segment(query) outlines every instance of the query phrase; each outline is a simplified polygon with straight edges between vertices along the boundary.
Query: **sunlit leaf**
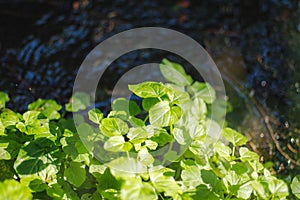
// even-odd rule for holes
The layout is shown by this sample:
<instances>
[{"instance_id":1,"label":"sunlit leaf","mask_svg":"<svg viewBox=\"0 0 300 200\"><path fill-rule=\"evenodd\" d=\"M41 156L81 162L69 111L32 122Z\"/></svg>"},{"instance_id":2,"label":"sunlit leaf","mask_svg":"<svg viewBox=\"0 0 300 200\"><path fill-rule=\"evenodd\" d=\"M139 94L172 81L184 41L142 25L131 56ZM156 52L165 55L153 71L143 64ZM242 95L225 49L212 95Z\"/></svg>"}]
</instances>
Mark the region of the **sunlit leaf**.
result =
<instances>
[{"instance_id":1,"label":"sunlit leaf","mask_svg":"<svg viewBox=\"0 0 300 200\"><path fill-rule=\"evenodd\" d=\"M276 178L272 179L272 180L268 182L268 185L270 192L280 198L281 198L285 197L289 195L289 190L286 184L283 180L275 179Z\"/></svg>"},{"instance_id":2,"label":"sunlit leaf","mask_svg":"<svg viewBox=\"0 0 300 200\"><path fill-rule=\"evenodd\" d=\"M185 86L191 84L193 81L191 77L192 76L187 75L185 72L184 68L180 65L176 63L170 62L169 60L165 59L164 58L162 62L160 65L160 70L162 74L166 80L180 86Z\"/></svg>"},{"instance_id":3,"label":"sunlit leaf","mask_svg":"<svg viewBox=\"0 0 300 200\"><path fill-rule=\"evenodd\" d=\"M254 152L250 151L249 149L245 147L241 147L239 150L240 155L240 159L244 162L256 160L258 161L259 160L259 156Z\"/></svg>"},{"instance_id":4,"label":"sunlit leaf","mask_svg":"<svg viewBox=\"0 0 300 200\"><path fill-rule=\"evenodd\" d=\"M120 135L123 135L127 133L129 129L127 124L122 120L118 118L106 118L102 120L100 125L100 129L103 134L108 137Z\"/></svg>"},{"instance_id":5,"label":"sunlit leaf","mask_svg":"<svg viewBox=\"0 0 300 200\"><path fill-rule=\"evenodd\" d=\"M191 87L189 87L190 92L195 96L202 99L207 103L210 104L214 102L216 98L216 93L213 87L208 83L204 83L196 81Z\"/></svg>"},{"instance_id":6,"label":"sunlit leaf","mask_svg":"<svg viewBox=\"0 0 300 200\"><path fill-rule=\"evenodd\" d=\"M46 116L49 120L58 119L60 118L60 113L57 111L60 111L62 107L63 106L58 105L55 100L50 100L38 99L38 100L28 105L28 110L37 111L41 112L44 116Z\"/></svg>"},{"instance_id":7,"label":"sunlit leaf","mask_svg":"<svg viewBox=\"0 0 300 200\"><path fill-rule=\"evenodd\" d=\"M68 103L65 105L66 111L73 112L78 112L80 110L85 110L89 105L90 107L90 96L88 94L80 92L77 92L71 97L69 103Z\"/></svg>"},{"instance_id":8,"label":"sunlit leaf","mask_svg":"<svg viewBox=\"0 0 300 200\"><path fill-rule=\"evenodd\" d=\"M223 131L223 135L225 138L227 140L233 144L235 146L240 146L245 145L248 140L247 141L247 137L244 136L240 133L230 128L224 128Z\"/></svg>"},{"instance_id":9,"label":"sunlit leaf","mask_svg":"<svg viewBox=\"0 0 300 200\"><path fill-rule=\"evenodd\" d=\"M9 96L5 93L4 92L0 92L0 109L5 108L6 103L10 100Z\"/></svg>"},{"instance_id":10,"label":"sunlit leaf","mask_svg":"<svg viewBox=\"0 0 300 200\"><path fill-rule=\"evenodd\" d=\"M150 108L149 113L149 119L151 124L154 125L161 127L169 126L170 124L174 124L178 121L182 114L181 109L180 107L176 106L170 106L168 101L163 101L156 104L152 107Z\"/></svg>"},{"instance_id":11,"label":"sunlit leaf","mask_svg":"<svg viewBox=\"0 0 300 200\"><path fill-rule=\"evenodd\" d=\"M5 200L30 200L32 199L32 195L29 189L15 180L5 180L4 182L0 182L0 199Z\"/></svg>"},{"instance_id":12,"label":"sunlit leaf","mask_svg":"<svg viewBox=\"0 0 300 200\"><path fill-rule=\"evenodd\" d=\"M147 81L149 82L144 82L139 84L133 85L129 85L128 87L130 91L131 91L138 96L144 98L155 98L163 96L167 92L167 88L161 83L153 82Z\"/></svg>"},{"instance_id":13,"label":"sunlit leaf","mask_svg":"<svg viewBox=\"0 0 300 200\"><path fill-rule=\"evenodd\" d=\"M291 184L291 188L292 192L296 197L300 199L300 175L298 175L294 177Z\"/></svg>"},{"instance_id":14,"label":"sunlit leaf","mask_svg":"<svg viewBox=\"0 0 300 200\"><path fill-rule=\"evenodd\" d=\"M88 111L88 114L89 120L97 124L101 124L100 123L103 118L103 114L99 109L95 108L93 109Z\"/></svg>"},{"instance_id":15,"label":"sunlit leaf","mask_svg":"<svg viewBox=\"0 0 300 200\"><path fill-rule=\"evenodd\" d=\"M146 182L142 182L139 178L133 178L125 181L126 182L122 185L121 192L121 199L124 200L132 199L150 200L154 200L158 199L156 192L152 185Z\"/></svg>"}]
</instances>

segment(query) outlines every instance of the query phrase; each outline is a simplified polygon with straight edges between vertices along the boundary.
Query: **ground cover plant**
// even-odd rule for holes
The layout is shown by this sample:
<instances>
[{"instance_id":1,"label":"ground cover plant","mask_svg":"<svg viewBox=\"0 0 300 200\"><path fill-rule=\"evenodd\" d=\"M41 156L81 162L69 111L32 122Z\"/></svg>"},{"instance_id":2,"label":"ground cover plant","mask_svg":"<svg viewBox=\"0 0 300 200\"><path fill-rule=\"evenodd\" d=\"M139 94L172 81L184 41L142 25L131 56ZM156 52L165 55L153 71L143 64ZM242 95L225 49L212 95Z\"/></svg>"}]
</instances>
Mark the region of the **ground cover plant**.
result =
<instances>
[{"instance_id":1,"label":"ground cover plant","mask_svg":"<svg viewBox=\"0 0 300 200\"><path fill-rule=\"evenodd\" d=\"M300 198L300 176L296 176L291 181L279 179L269 167L260 162L260 156L246 147L247 139L244 135L228 127L222 127L218 122L211 119L211 105L215 100L215 91L209 84L195 81L185 72L183 67L164 59L159 69L168 83L152 82L146 82L128 86L129 90L141 99L140 104L124 98L115 99L112 104L112 110L105 115L97 108L89 109L89 97L84 93L76 93L64 107L51 100L40 99L28 105L28 110L24 113L17 113L5 107L10 98L6 93L0 92L0 199L8 200L45 199L95 200L100 199L143 199L147 200L164 199L213 199L293 199ZM72 117L67 117L69 112L74 112L74 117L80 118L81 110L89 110L86 117L91 122L87 123L83 120L76 127ZM221 131L221 138L217 141L212 134L208 134L208 130Z\"/></svg>"}]
</instances>

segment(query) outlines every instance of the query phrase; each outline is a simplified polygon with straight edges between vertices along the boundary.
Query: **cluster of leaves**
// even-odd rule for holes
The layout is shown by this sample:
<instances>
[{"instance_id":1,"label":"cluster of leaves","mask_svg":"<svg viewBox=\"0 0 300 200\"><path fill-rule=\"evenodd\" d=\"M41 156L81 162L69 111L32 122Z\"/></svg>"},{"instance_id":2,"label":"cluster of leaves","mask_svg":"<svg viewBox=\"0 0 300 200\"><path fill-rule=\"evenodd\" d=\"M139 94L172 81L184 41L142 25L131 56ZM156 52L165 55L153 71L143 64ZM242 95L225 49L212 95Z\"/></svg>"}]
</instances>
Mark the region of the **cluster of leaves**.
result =
<instances>
[{"instance_id":1,"label":"cluster of leaves","mask_svg":"<svg viewBox=\"0 0 300 200\"><path fill-rule=\"evenodd\" d=\"M6 102L10 99L6 93L0 93L0 182L0 199L67 199L74 200L79 199L86 200L109 199L143 199L147 200L164 199L188 200L199 199L273 199L300 198L300 176L296 176L289 184L275 177L259 160L259 156L244 146L247 142L247 138L241 134L230 128L223 128L216 122L209 118L211 105L215 100L215 90L208 84L195 81L187 74L181 66L164 59L160 67L163 75L169 83L146 82L135 85L129 85L129 90L142 99L140 107L136 102L122 98L114 100L112 104L112 110L105 118L101 111L95 108L87 112L90 123L84 122L84 117L76 127L72 118L61 117L67 112L76 112L87 109L89 105L89 97L81 93L76 93L65 107L65 113L61 114L62 107L52 100L44 100L40 99L28 105L28 111L22 114L17 113L5 107ZM219 130L222 134L221 139L217 140Z\"/></svg>"}]
</instances>

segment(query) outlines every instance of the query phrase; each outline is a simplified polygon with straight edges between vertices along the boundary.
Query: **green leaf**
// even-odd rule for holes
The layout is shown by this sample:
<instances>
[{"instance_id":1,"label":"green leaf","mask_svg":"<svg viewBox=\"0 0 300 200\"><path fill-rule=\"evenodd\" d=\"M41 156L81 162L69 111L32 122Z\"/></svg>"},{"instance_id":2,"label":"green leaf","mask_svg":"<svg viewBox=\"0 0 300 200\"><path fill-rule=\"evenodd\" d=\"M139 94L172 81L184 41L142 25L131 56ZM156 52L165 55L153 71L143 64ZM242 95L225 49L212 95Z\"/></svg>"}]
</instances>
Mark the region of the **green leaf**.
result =
<instances>
[{"instance_id":1,"label":"green leaf","mask_svg":"<svg viewBox=\"0 0 300 200\"><path fill-rule=\"evenodd\" d=\"M273 179L272 180L268 182L268 186L271 193L275 196L280 197L278 198L283 198L289 195L289 190L286 184L283 180L280 180L275 178Z\"/></svg>"},{"instance_id":2,"label":"green leaf","mask_svg":"<svg viewBox=\"0 0 300 200\"><path fill-rule=\"evenodd\" d=\"M251 183L251 185L253 188L258 194L258 195L264 199L267 199L266 194L265 188L264 187L259 181L255 180L254 179Z\"/></svg>"},{"instance_id":3,"label":"green leaf","mask_svg":"<svg viewBox=\"0 0 300 200\"><path fill-rule=\"evenodd\" d=\"M113 111L110 111L107 117L108 118L118 118L124 120L128 120L128 117L126 112L124 111L117 111L111 110Z\"/></svg>"},{"instance_id":4,"label":"green leaf","mask_svg":"<svg viewBox=\"0 0 300 200\"><path fill-rule=\"evenodd\" d=\"M165 59L164 58L162 62L160 65L160 70L162 74L166 80L180 86L184 86L189 85L193 82L192 78L188 75L186 74L184 68L180 65L176 63L170 62L169 60Z\"/></svg>"},{"instance_id":5,"label":"green leaf","mask_svg":"<svg viewBox=\"0 0 300 200\"><path fill-rule=\"evenodd\" d=\"M238 175L242 175L246 173L248 170L247 166L243 163L242 162L238 162L232 165L232 170L236 172Z\"/></svg>"},{"instance_id":6,"label":"green leaf","mask_svg":"<svg viewBox=\"0 0 300 200\"><path fill-rule=\"evenodd\" d=\"M136 175L134 174L141 174L146 172L147 170L146 165L145 165L133 158L127 157L120 157L116 159L107 164L111 170L114 175L120 177L132 177Z\"/></svg>"},{"instance_id":7,"label":"green leaf","mask_svg":"<svg viewBox=\"0 0 300 200\"><path fill-rule=\"evenodd\" d=\"M209 185L212 190L218 193L222 193L224 188L223 187L221 180L218 179L218 178L213 171L209 170L202 169L201 172L201 177L204 183Z\"/></svg>"},{"instance_id":8,"label":"green leaf","mask_svg":"<svg viewBox=\"0 0 300 200\"><path fill-rule=\"evenodd\" d=\"M147 138L151 137L154 133L153 131L152 133L150 132L148 133L146 128L142 127L132 127L134 128L130 128L128 133L127 136L130 140L130 142L134 143L135 144L141 143L145 141Z\"/></svg>"},{"instance_id":9,"label":"green leaf","mask_svg":"<svg viewBox=\"0 0 300 200\"><path fill-rule=\"evenodd\" d=\"M298 175L294 177L291 184L291 188L292 192L296 197L300 199L300 175Z\"/></svg>"},{"instance_id":10,"label":"green leaf","mask_svg":"<svg viewBox=\"0 0 300 200\"><path fill-rule=\"evenodd\" d=\"M253 191L253 189L251 185L251 182L248 182L240 186L240 188L239 188L237 197L243 199L248 199L250 198Z\"/></svg>"},{"instance_id":11,"label":"green leaf","mask_svg":"<svg viewBox=\"0 0 300 200\"><path fill-rule=\"evenodd\" d=\"M2 124L5 127L7 127L16 125L20 120L18 114L14 112L9 109L4 109L1 114L0 117Z\"/></svg>"},{"instance_id":12,"label":"green leaf","mask_svg":"<svg viewBox=\"0 0 300 200\"><path fill-rule=\"evenodd\" d=\"M263 165L258 161L260 160L252 160L254 161L250 161L249 163L251 167L252 167L255 172L260 172L264 169Z\"/></svg>"},{"instance_id":13,"label":"green leaf","mask_svg":"<svg viewBox=\"0 0 300 200\"><path fill-rule=\"evenodd\" d=\"M152 106L159 102L160 102L158 98L145 98L144 100L143 98L142 105L144 110L149 111Z\"/></svg>"},{"instance_id":14,"label":"green leaf","mask_svg":"<svg viewBox=\"0 0 300 200\"><path fill-rule=\"evenodd\" d=\"M5 180L6 179L12 179L15 174L16 174L12 166L14 164L10 162L12 161L4 160L0 160L0 172L1 170L0 182Z\"/></svg>"},{"instance_id":15,"label":"green leaf","mask_svg":"<svg viewBox=\"0 0 300 200\"><path fill-rule=\"evenodd\" d=\"M182 171L181 177L185 186L190 186L195 187L199 185L204 183L201 177L201 173L200 169L196 166L190 166L189 168Z\"/></svg>"},{"instance_id":16,"label":"green leaf","mask_svg":"<svg viewBox=\"0 0 300 200\"><path fill-rule=\"evenodd\" d=\"M223 157L224 158L229 161L231 160L231 156L232 150L227 146L225 144L221 142L217 142L214 148L215 148L215 152L219 154L219 156Z\"/></svg>"},{"instance_id":17,"label":"green leaf","mask_svg":"<svg viewBox=\"0 0 300 200\"><path fill-rule=\"evenodd\" d=\"M11 159L11 155L10 154L7 150L7 149L9 145L9 143L0 143L0 159L6 160L10 160Z\"/></svg>"},{"instance_id":18,"label":"green leaf","mask_svg":"<svg viewBox=\"0 0 300 200\"><path fill-rule=\"evenodd\" d=\"M23 118L25 122L19 122L16 126L20 131L25 133L28 135L38 135L38 137L55 137L50 133L49 124L49 123L47 119L39 119L39 115L42 114L38 111L28 111L23 114Z\"/></svg>"},{"instance_id":19,"label":"green leaf","mask_svg":"<svg viewBox=\"0 0 300 200\"><path fill-rule=\"evenodd\" d=\"M64 173L64 177L65 177L67 181L74 185L76 187L80 187L86 179L86 176L85 165L81 163L75 162L71 162L69 167L65 169Z\"/></svg>"},{"instance_id":20,"label":"green leaf","mask_svg":"<svg viewBox=\"0 0 300 200\"><path fill-rule=\"evenodd\" d=\"M52 184L51 186L47 188L47 195L51 197L55 200L80 200L80 199L77 194L70 185L66 182L59 180L59 183Z\"/></svg>"},{"instance_id":21,"label":"green leaf","mask_svg":"<svg viewBox=\"0 0 300 200\"><path fill-rule=\"evenodd\" d=\"M159 129L155 131L154 132L154 136L153 136L149 139L155 142L160 146L164 146L166 144L170 142L174 139L172 135L168 134L168 132L164 129Z\"/></svg>"},{"instance_id":22,"label":"green leaf","mask_svg":"<svg viewBox=\"0 0 300 200\"><path fill-rule=\"evenodd\" d=\"M247 143L247 137L244 136L240 133L230 128L224 128L223 131L223 135L227 141L228 140L230 142L235 146L241 146Z\"/></svg>"},{"instance_id":23,"label":"green leaf","mask_svg":"<svg viewBox=\"0 0 300 200\"><path fill-rule=\"evenodd\" d=\"M112 189L107 189L105 190L100 192L101 196L101 200L104 199L113 200L120 200L120 195L118 190ZM100 200L99 198L94 199L96 200Z\"/></svg>"},{"instance_id":24,"label":"green leaf","mask_svg":"<svg viewBox=\"0 0 300 200\"><path fill-rule=\"evenodd\" d=\"M93 109L88 111L88 114L89 120L97 124L101 124L100 123L103 118L103 114L99 109L95 108Z\"/></svg>"},{"instance_id":25,"label":"green leaf","mask_svg":"<svg viewBox=\"0 0 300 200\"><path fill-rule=\"evenodd\" d=\"M149 82L144 82L139 84L133 85L128 85L129 90L131 91L138 96L144 98L155 98L163 96L167 92L167 88L161 83L153 82L147 81Z\"/></svg>"},{"instance_id":26,"label":"green leaf","mask_svg":"<svg viewBox=\"0 0 300 200\"><path fill-rule=\"evenodd\" d=\"M51 197L56 200L61 199L63 199L65 193L64 192L64 191L59 184L58 185L57 183L52 185L48 188L47 189L47 195ZM65 199L67 199L66 197Z\"/></svg>"},{"instance_id":27,"label":"green leaf","mask_svg":"<svg viewBox=\"0 0 300 200\"><path fill-rule=\"evenodd\" d=\"M164 154L163 158L164 156L164 159L169 161L174 162L179 158L179 156L176 151L170 150L172 151L168 151Z\"/></svg>"},{"instance_id":28,"label":"green leaf","mask_svg":"<svg viewBox=\"0 0 300 200\"><path fill-rule=\"evenodd\" d=\"M101 191L104 191L108 189L114 189L119 190L121 186L121 182L116 179L117 178L113 176L108 168L106 168L104 172L99 178L97 176L98 183L102 183L100 184L98 184L97 189Z\"/></svg>"},{"instance_id":29,"label":"green leaf","mask_svg":"<svg viewBox=\"0 0 300 200\"><path fill-rule=\"evenodd\" d=\"M130 116L128 120L128 122L129 122L131 126L136 127L141 127L145 126L145 125L144 121L140 119L133 116Z\"/></svg>"},{"instance_id":30,"label":"green leaf","mask_svg":"<svg viewBox=\"0 0 300 200\"><path fill-rule=\"evenodd\" d=\"M159 144L151 140L146 140L145 142L145 146L149 148L151 150L155 150L157 147L158 145Z\"/></svg>"},{"instance_id":31,"label":"green leaf","mask_svg":"<svg viewBox=\"0 0 300 200\"><path fill-rule=\"evenodd\" d=\"M183 128L174 128L173 133L173 135L175 139L179 144L183 145L187 144L191 142L191 138L188 131Z\"/></svg>"},{"instance_id":32,"label":"green leaf","mask_svg":"<svg viewBox=\"0 0 300 200\"><path fill-rule=\"evenodd\" d=\"M32 180L29 184L30 189L31 189L37 192L41 192L45 190L47 188L47 184L41 180L39 179L36 179Z\"/></svg>"},{"instance_id":33,"label":"green leaf","mask_svg":"<svg viewBox=\"0 0 300 200\"><path fill-rule=\"evenodd\" d=\"M4 182L0 182L0 199L5 200L30 200L33 198L31 193L29 189L21 184L15 180L5 180Z\"/></svg>"},{"instance_id":34,"label":"green leaf","mask_svg":"<svg viewBox=\"0 0 300 200\"><path fill-rule=\"evenodd\" d=\"M180 107L178 106L170 106L168 101L163 101L156 104L152 107L150 108L149 113L149 120L151 124L156 126L163 127L169 126L171 124L175 124L180 118L182 114L182 111Z\"/></svg>"},{"instance_id":35,"label":"green leaf","mask_svg":"<svg viewBox=\"0 0 300 200\"><path fill-rule=\"evenodd\" d=\"M78 155L77 149L75 145L78 140L79 142L79 140L78 136L73 135L74 133L67 129L66 129L64 134L66 137L61 138L60 141L60 142L62 146L63 151L67 154L73 159L75 159ZM67 136L67 134L71 134L69 135Z\"/></svg>"},{"instance_id":36,"label":"green leaf","mask_svg":"<svg viewBox=\"0 0 300 200\"><path fill-rule=\"evenodd\" d=\"M120 135L123 135L127 133L129 129L127 124L122 120L118 118L106 118L102 120L100 125L100 129L103 134L108 137Z\"/></svg>"},{"instance_id":37,"label":"green leaf","mask_svg":"<svg viewBox=\"0 0 300 200\"><path fill-rule=\"evenodd\" d=\"M197 189L195 195L192 195L192 199L196 200L199 199L215 200L219 200L223 198L219 198L221 197L215 193L205 185L200 185L195 189Z\"/></svg>"},{"instance_id":38,"label":"green leaf","mask_svg":"<svg viewBox=\"0 0 300 200\"><path fill-rule=\"evenodd\" d=\"M133 199L150 200L154 200L158 199L155 190L150 183L144 182L142 182L140 178L135 178L127 180L126 180L121 189L121 199L124 200Z\"/></svg>"},{"instance_id":39,"label":"green leaf","mask_svg":"<svg viewBox=\"0 0 300 200\"><path fill-rule=\"evenodd\" d=\"M124 148L125 141L123 136L113 136L109 138L104 144L104 149L108 151L117 152L119 152L123 151L123 146Z\"/></svg>"},{"instance_id":40,"label":"green leaf","mask_svg":"<svg viewBox=\"0 0 300 200\"><path fill-rule=\"evenodd\" d=\"M181 189L175 180L173 176L168 176L167 173L170 172L174 172L171 169L160 166L157 166L150 169L149 168L149 173L150 179L153 185L158 192L164 192L165 196L170 196L174 198L179 194L183 193Z\"/></svg>"},{"instance_id":41,"label":"green leaf","mask_svg":"<svg viewBox=\"0 0 300 200\"><path fill-rule=\"evenodd\" d=\"M154 125L163 127L168 126L169 126L170 122L170 109L169 102L167 101L163 101L156 104L152 107L150 108L149 113L149 119L151 124Z\"/></svg>"},{"instance_id":42,"label":"green leaf","mask_svg":"<svg viewBox=\"0 0 300 200\"><path fill-rule=\"evenodd\" d=\"M37 192L41 192L43 191L48 187L46 183L41 180L40 178L32 176L28 176L30 177L25 177L21 178L20 183L30 188L32 191Z\"/></svg>"},{"instance_id":43,"label":"green leaf","mask_svg":"<svg viewBox=\"0 0 300 200\"><path fill-rule=\"evenodd\" d=\"M29 176L40 177L40 179L46 182L50 182L56 179L56 175L58 171L59 167L61 163L62 156L59 152L58 148L51 140L43 138L39 138L33 141L25 143L24 147L20 151L16 160L14 164L14 168L18 174L19 177L25 177Z\"/></svg>"},{"instance_id":44,"label":"green leaf","mask_svg":"<svg viewBox=\"0 0 300 200\"><path fill-rule=\"evenodd\" d=\"M184 114L182 115L181 125L186 127L190 127L190 123L191 124L194 126L199 123L199 121L205 120L206 119L207 111L206 105L202 99L196 98L196 99L185 102L185 104L179 106L182 108Z\"/></svg>"},{"instance_id":45,"label":"green leaf","mask_svg":"<svg viewBox=\"0 0 300 200\"><path fill-rule=\"evenodd\" d=\"M65 105L66 109L66 111L71 112L78 112L80 110L85 110L89 105L90 107L90 96L88 94L80 92L77 92L71 97L69 103Z\"/></svg>"},{"instance_id":46,"label":"green leaf","mask_svg":"<svg viewBox=\"0 0 300 200\"><path fill-rule=\"evenodd\" d=\"M204 83L196 81L192 86L188 88L188 89L193 96L203 99L206 103L210 104L214 102L216 98L216 93L213 87L208 83Z\"/></svg>"},{"instance_id":47,"label":"green leaf","mask_svg":"<svg viewBox=\"0 0 300 200\"><path fill-rule=\"evenodd\" d=\"M28 110L34 111L38 111L40 112L50 120L59 119L60 117L60 113L57 111L60 111L62 107L63 106L58 105L56 101L52 100L48 100L38 99L38 100L28 105Z\"/></svg>"},{"instance_id":48,"label":"green leaf","mask_svg":"<svg viewBox=\"0 0 300 200\"><path fill-rule=\"evenodd\" d=\"M138 153L138 155L139 161L145 165L149 166L149 165L153 164L154 160L153 156L148 152L147 148L143 147Z\"/></svg>"},{"instance_id":49,"label":"green leaf","mask_svg":"<svg viewBox=\"0 0 300 200\"><path fill-rule=\"evenodd\" d=\"M136 115L140 113L140 109L136 102L129 100L128 100L124 98L119 98L115 100L114 100L112 104L112 110L117 111L125 111L128 117Z\"/></svg>"},{"instance_id":50,"label":"green leaf","mask_svg":"<svg viewBox=\"0 0 300 200\"><path fill-rule=\"evenodd\" d=\"M251 151L247 148L245 147L241 147L239 150L240 155L240 159L244 162L256 160L259 161L259 157L256 153Z\"/></svg>"},{"instance_id":51,"label":"green leaf","mask_svg":"<svg viewBox=\"0 0 300 200\"><path fill-rule=\"evenodd\" d=\"M223 180L226 184L226 182L229 183L230 186L238 185L240 181L240 177L237 175L235 171L229 171L224 178Z\"/></svg>"},{"instance_id":52,"label":"green leaf","mask_svg":"<svg viewBox=\"0 0 300 200\"><path fill-rule=\"evenodd\" d=\"M0 92L0 109L5 108L6 103L10 100L9 96L5 93L4 92Z\"/></svg>"},{"instance_id":53,"label":"green leaf","mask_svg":"<svg viewBox=\"0 0 300 200\"><path fill-rule=\"evenodd\" d=\"M104 173L107 168L105 165L101 164L97 161L95 161L93 160L90 165L89 168L89 173L93 175L96 179L97 178L101 177L102 173L103 175Z\"/></svg>"},{"instance_id":54,"label":"green leaf","mask_svg":"<svg viewBox=\"0 0 300 200\"><path fill-rule=\"evenodd\" d=\"M3 135L5 135L5 128L1 120L1 117L0 120L0 136Z\"/></svg>"},{"instance_id":55,"label":"green leaf","mask_svg":"<svg viewBox=\"0 0 300 200\"><path fill-rule=\"evenodd\" d=\"M178 122L182 115L182 109L178 106L172 106L170 110L170 124L176 124L174 123Z\"/></svg>"},{"instance_id":56,"label":"green leaf","mask_svg":"<svg viewBox=\"0 0 300 200\"><path fill-rule=\"evenodd\" d=\"M173 105L174 104L181 105L185 103L190 100L190 97L188 93L182 88L176 85L170 84L166 84L166 86L170 89L167 92L167 94L169 98Z\"/></svg>"}]
</instances>

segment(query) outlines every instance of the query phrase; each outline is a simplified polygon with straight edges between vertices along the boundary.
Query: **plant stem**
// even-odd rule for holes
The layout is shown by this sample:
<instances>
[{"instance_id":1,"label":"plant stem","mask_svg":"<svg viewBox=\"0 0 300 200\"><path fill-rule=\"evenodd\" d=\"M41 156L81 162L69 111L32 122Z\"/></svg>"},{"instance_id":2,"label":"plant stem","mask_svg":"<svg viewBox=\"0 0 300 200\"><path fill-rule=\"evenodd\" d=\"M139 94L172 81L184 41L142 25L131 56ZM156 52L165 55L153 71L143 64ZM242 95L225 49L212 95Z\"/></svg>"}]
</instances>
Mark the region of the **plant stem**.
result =
<instances>
[{"instance_id":1,"label":"plant stem","mask_svg":"<svg viewBox=\"0 0 300 200\"><path fill-rule=\"evenodd\" d=\"M232 157L236 156L235 155L235 146L233 144L232 151Z\"/></svg>"},{"instance_id":2,"label":"plant stem","mask_svg":"<svg viewBox=\"0 0 300 200\"><path fill-rule=\"evenodd\" d=\"M144 124L149 118L149 115L147 115L144 120Z\"/></svg>"},{"instance_id":3,"label":"plant stem","mask_svg":"<svg viewBox=\"0 0 300 200\"><path fill-rule=\"evenodd\" d=\"M170 134L173 135L173 124L170 124Z\"/></svg>"}]
</instances>

